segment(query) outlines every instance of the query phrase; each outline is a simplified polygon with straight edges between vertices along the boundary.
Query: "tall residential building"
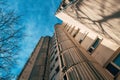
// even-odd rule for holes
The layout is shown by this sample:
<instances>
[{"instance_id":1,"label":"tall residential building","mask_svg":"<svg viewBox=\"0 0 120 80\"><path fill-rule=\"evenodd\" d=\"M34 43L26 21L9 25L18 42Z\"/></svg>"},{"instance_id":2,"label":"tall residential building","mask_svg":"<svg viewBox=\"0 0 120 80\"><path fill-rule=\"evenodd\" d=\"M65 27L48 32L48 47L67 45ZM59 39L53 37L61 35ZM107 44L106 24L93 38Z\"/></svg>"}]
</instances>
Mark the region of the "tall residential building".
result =
<instances>
[{"instance_id":1,"label":"tall residential building","mask_svg":"<svg viewBox=\"0 0 120 80\"><path fill-rule=\"evenodd\" d=\"M79 30L75 32L73 30L75 29L72 29L72 30L68 28L69 26L63 23L64 24L57 24L55 27L55 32L52 38L48 37L42 37L39 42L32 54L30 58L26 64L23 70L18 78L18 80L90 80L112 80L114 79L113 75L112 75L108 72L106 68L105 68L100 64L90 55L89 56L89 51L86 50L79 42L75 40L75 38L79 32ZM112 63L117 62L119 63L118 59L120 58L114 56L115 58ZM115 77L115 78L119 80L119 77ZM120 52L120 49L118 49L117 52ZM114 71L114 66L112 70ZM110 67L108 66L107 66L108 68ZM116 69L115 72L117 71ZM81 37L80 35L79 37ZM108 65L110 65L109 63Z\"/></svg>"},{"instance_id":2,"label":"tall residential building","mask_svg":"<svg viewBox=\"0 0 120 80\"><path fill-rule=\"evenodd\" d=\"M56 16L64 22L61 24L56 24L55 27L55 32L53 36L51 37L47 36L45 37L41 37L41 38L32 54L18 78L18 80L120 80L120 30L119 26L120 18L120 7L119 5L120 1L118 0L108 0L110 1L102 0L63 0L59 8L56 13Z\"/></svg>"}]
</instances>

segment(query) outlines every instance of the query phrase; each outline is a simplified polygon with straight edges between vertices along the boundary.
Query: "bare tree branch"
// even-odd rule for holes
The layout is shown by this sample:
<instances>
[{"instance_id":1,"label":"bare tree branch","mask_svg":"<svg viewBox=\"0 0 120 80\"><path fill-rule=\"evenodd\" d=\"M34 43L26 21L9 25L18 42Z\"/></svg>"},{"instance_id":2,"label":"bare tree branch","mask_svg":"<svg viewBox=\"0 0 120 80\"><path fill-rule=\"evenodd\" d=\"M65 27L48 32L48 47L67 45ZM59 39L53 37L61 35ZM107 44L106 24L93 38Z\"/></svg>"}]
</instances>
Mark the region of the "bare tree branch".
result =
<instances>
[{"instance_id":1,"label":"bare tree branch","mask_svg":"<svg viewBox=\"0 0 120 80\"><path fill-rule=\"evenodd\" d=\"M23 28L19 25L18 24L20 20L20 18L21 16L16 15L16 14L14 10L7 10L9 9L3 6L6 6L6 0L0 0L0 72L2 72L2 74L0 74L0 80L12 80L10 79L14 77L11 73L11 71L10 71L13 66L14 66L16 62L15 59L16 59L15 56L17 55L20 48L19 42L20 43L22 41L20 41L23 37Z\"/></svg>"}]
</instances>

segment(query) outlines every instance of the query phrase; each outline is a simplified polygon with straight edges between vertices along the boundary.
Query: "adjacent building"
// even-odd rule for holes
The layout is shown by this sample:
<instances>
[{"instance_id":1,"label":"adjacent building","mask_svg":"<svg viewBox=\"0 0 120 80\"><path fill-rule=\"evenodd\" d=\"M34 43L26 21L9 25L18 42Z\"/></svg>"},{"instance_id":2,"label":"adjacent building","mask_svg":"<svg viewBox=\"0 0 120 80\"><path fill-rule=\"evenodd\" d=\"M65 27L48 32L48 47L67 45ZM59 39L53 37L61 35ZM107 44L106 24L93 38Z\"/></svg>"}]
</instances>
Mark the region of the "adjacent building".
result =
<instances>
[{"instance_id":1,"label":"adjacent building","mask_svg":"<svg viewBox=\"0 0 120 80\"><path fill-rule=\"evenodd\" d=\"M56 13L56 16L64 22L61 24L56 24L55 27L55 31L53 36L51 37L47 36L45 37L41 37L41 38L32 54L18 78L18 80L120 80L120 27L119 29L120 21L120 7L119 5L120 1L118 0L108 0L110 1L102 0L63 0L61 4Z\"/></svg>"},{"instance_id":2,"label":"adjacent building","mask_svg":"<svg viewBox=\"0 0 120 80\"><path fill-rule=\"evenodd\" d=\"M48 80L49 74L48 75L49 71L48 56L49 56L48 51L49 53L49 46L51 37L47 36L45 37L41 37L41 38L37 45L36 46L36 47L28 60L25 65L22 71L18 77L18 80Z\"/></svg>"}]
</instances>

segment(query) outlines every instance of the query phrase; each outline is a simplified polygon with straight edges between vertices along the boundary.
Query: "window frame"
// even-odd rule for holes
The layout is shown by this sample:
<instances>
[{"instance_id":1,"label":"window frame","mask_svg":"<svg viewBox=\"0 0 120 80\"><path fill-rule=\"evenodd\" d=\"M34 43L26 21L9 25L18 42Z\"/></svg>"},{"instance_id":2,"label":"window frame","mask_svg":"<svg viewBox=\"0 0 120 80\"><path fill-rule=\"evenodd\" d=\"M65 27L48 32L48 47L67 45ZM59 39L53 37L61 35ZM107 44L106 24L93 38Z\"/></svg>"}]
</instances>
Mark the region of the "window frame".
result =
<instances>
[{"instance_id":1,"label":"window frame","mask_svg":"<svg viewBox=\"0 0 120 80\"><path fill-rule=\"evenodd\" d=\"M106 68L109 73L115 77L117 77L119 75L120 71L120 66L119 66L113 62L117 57L118 55L119 57L120 53L119 51L116 56L114 56L111 60L106 66L105 68ZM107 68L110 63L114 68L117 68L115 69L119 70L114 76L114 73L111 73L108 68ZM114 54L115 54L115 53L114 52Z\"/></svg>"}]
</instances>

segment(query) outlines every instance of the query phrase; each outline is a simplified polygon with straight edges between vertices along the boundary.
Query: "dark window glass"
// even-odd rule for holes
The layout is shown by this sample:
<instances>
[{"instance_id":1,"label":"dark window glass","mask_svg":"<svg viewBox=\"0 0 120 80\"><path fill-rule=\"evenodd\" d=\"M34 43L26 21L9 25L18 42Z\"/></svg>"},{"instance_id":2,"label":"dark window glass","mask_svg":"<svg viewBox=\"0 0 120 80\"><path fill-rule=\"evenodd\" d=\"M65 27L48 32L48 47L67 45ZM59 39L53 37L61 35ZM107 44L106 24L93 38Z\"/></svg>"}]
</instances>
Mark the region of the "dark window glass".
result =
<instances>
[{"instance_id":1,"label":"dark window glass","mask_svg":"<svg viewBox=\"0 0 120 80\"><path fill-rule=\"evenodd\" d=\"M64 66L62 56L60 56L62 68Z\"/></svg>"},{"instance_id":2,"label":"dark window glass","mask_svg":"<svg viewBox=\"0 0 120 80\"><path fill-rule=\"evenodd\" d=\"M93 52L96 47L97 49L97 47L99 44L100 39L98 37L96 40L89 49L88 51L91 53Z\"/></svg>"},{"instance_id":3,"label":"dark window glass","mask_svg":"<svg viewBox=\"0 0 120 80\"><path fill-rule=\"evenodd\" d=\"M91 46L95 48L98 46L100 40L101 39L97 38L93 45Z\"/></svg>"},{"instance_id":4,"label":"dark window glass","mask_svg":"<svg viewBox=\"0 0 120 80\"><path fill-rule=\"evenodd\" d=\"M59 66L54 70L58 73L60 69L59 70Z\"/></svg>"},{"instance_id":5,"label":"dark window glass","mask_svg":"<svg viewBox=\"0 0 120 80\"><path fill-rule=\"evenodd\" d=\"M55 50L55 55L57 52L57 50Z\"/></svg>"},{"instance_id":6,"label":"dark window glass","mask_svg":"<svg viewBox=\"0 0 120 80\"><path fill-rule=\"evenodd\" d=\"M79 43L83 43L81 42L84 40L80 39Z\"/></svg>"},{"instance_id":7,"label":"dark window glass","mask_svg":"<svg viewBox=\"0 0 120 80\"><path fill-rule=\"evenodd\" d=\"M68 5L64 2L62 5L62 7L66 7Z\"/></svg>"},{"instance_id":8,"label":"dark window glass","mask_svg":"<svg viewBox=\"0 0 120 80\"><path fill-rule=\"evenodd\" d=\"M78 34L79 30L80 29L76 30L75 34L72 36L74 37Z\"/></svg>"},{"instance_id":9,"label":"dark window glass","mask_svg":"<svg viewBox=\"0 0 120 80\"><path fill-rule=\"evenodd\" d=\"M92 48L91 47L88 51L91 53L92 53L94 49Z\"/></svg>"},{"instance_id":10,"label":"dark window glass","mask_svg":"<svg viewBox=\"0 0 120 80\"><path fill-rule=\"evenodd\" d=\"M51 67L50 69L52 72L53 67Z\"/></svg>"},{"instance_id":11,"label":"dark window glass","mask_svg":"<svg viewBox=\"0 0 120 80\"><path fill-rule=\"evenodd\" d=\"M106 67L109 72L115 76L115 74L116 76L119 71L118 69L111 64L108 64L107 67Z\"/></svg>"},{"instance_id":12,"label":"dark window glass","mask_svg":"<svg viewBox=\"0 0 120 80\"><path fill-rule=\"evenodd\" d=\"M65 76L64 74L63 80L67 80L66 74Z\"/></svg>"},{"instance_id":13,"label":"dark window glass","mask_svg":"<svg viewBox=\"0 0 120 80\"><path fill-rule=\"evenodd\" d=\"M58 57L56 57L55 61L59 60L58 59Z\"/></svg>"},{"instance_id":14,"label":"dark window glass","mask_svg":"<svg viewBox=\"0 0 120 80\"><path fill-rule=\"evenodd\" d=\"M120 67L120 53L113 61L116 65Z\"/></svg>"}]
</instances>

